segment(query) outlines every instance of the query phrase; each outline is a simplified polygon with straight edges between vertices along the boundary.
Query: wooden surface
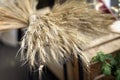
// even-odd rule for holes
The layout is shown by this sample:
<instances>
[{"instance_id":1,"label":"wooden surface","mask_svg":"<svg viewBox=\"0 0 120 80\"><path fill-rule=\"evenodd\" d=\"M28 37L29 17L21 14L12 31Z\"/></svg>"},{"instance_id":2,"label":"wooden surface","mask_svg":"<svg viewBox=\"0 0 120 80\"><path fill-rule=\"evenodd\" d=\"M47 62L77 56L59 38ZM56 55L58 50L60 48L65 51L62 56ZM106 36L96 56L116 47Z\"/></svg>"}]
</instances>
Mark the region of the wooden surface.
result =
<instances>
[{"instance_id":1,"label":"wooden surface","mask_svg":"<svg viewBox=\"0 0 120 80\"><path fill-rule=\"evenodd\" d=\"M94 48L95 47L106 43L116 39L120 37L120 34L110 33L110 34L100 37L91 41L90 42L90 43L84 45L86 46L82 47L83 52L84 51L87 50L91 48Z\"/></svg>"},{"instance_id":2,"label":"wooden surface","mask_svg":"<svg viewBox=\"0 0 120 80\"><path fill-rule=\"evenodd\" d=\"M91 45L88 46L91 46L83 50L83 52L87 57L89 60L90 63L92 57L96 56L97 52L102 51L106 53L107 54L112 53L116 51L120 50L120 34L115 34L111 33L111 34L105 37L103 37L99 39L98 38L95 42L99 43L95 45L95 43ZM78 80L79 76L78 78L78 65L76 59L75 61L75 65L77 66L72 66L71 62L67 62L67 72L68 74L67 73L68 79L69 80ZM57 74L55 75L60 78L60 76L63 77L65 76L61 75L63 76L59 75L58 71L59 70L54 69L50 69L55 73L53 74ZM64 74L64 72L63 68L61 69L59 69L60 73L60 74ZM99 70L99 69L95 72L95 71L93 71L96 75L97 76L99 75L97 74L101 74L96 72ZM93 73L92 79L96 76L94 74ZM54 67L52 66L54 65L49 65L50 68ZM64 78L59 79L62 80L64 80ZM91 68L94 69L94 68L95 67ZM92 42L94 42L93 40ZM96 67L95 69L97 69Z\"/></svg>"},{"instance_id":3,"label":"wooden surface","mask_svg":"<svg viewBox=\"0 0 120 80\"><path fill-rule=\"evenodd\" d=\"M120 50L120 37L116 38L116 39L105 43L91 48L84 50L83 51L84 55L85 53L86 55L89 60L90 62L91 60L91 58L95 56L96 56L97 52L102 51L106 54L112 53L118 50Z\"/></svg>"}]
</instances>

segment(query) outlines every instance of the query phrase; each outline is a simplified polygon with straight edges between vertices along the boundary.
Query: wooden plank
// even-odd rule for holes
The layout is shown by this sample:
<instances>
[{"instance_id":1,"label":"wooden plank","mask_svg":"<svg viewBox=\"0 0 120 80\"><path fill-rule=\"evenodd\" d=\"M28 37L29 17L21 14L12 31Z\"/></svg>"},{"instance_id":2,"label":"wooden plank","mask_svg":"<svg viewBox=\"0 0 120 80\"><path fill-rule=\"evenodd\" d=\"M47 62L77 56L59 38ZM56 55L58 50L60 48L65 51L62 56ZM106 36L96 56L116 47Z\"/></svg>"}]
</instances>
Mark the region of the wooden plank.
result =
<instances>
[{"instance_id":1,"label":"wooden plank","mask_svg":"<svg viewBox=\"0 0 120 80\"><path fill-rule=\"evenodd\" d=\"M74 79L72 80L80 80L79 77L79 70L78 59L77 60L74 56L74 60L73 73ZM80 72L80 74L81 74L81 73Z\"/></svg>"},{"instance_id":2,"label":"wooden plank","mask_svg":"<svg viewBox=\"0 0 120 80\"><path fill-rule=\"evenodd\" d=\"M68 61L67 64L67 72L68 76L67 74L68 80L79 80L79 71L78 58L77 60L74 56L72 60L73 61Z\"/></svg>"},{"instance_id":3,"label":"wooden plank","mask_svg":"<svg viewBox=\"0 0 120 80\"><path fill-rule=\"evenodd\" d=\"M67 74L68 80L74 80L73 70L73 66L71 62L72 61L69 61L66 63L67 67Z\"/></svg>"},{"instance_id":4,"label":"wooden plank","mask_svg":"<svg viewBox=\"0 0 120 80\"><path fill-rule=\"evenodd\" d=\"M83 53L86 54L87 58L88 56L89 61L91 61L92 57L96 56L97 52L102 51L107 54L114 52L118 50L120 50L120 38L115 40L114 40L104 44L97 46L93 48L91 48L87 50L83 50Z\"/></svg>"},{"instance_id":5,"label":"wooden plank","mask_svg":"<svg viewBox=\"0 0 120 80\"><path fill-rule=\"evenodd\" d=\"M64 71L63 66L57 65L56 63L56 65L49 63L47 63L47 66L53 73L59 80L64 80ZM54 63L54 62L53 61L53 63Z\"/></svg>"},{"instance_id":6,"label":"wooden plank","mask_svg":"<svg viewBox=\"0 0 120 80\"><path fill-rule=\"evenodd\" d=\"M115 35L117 36L111 40L108 41L104 43L94 47L89 48L85 50L83 50L83 54L84 52L89 60L90 62L91 60L91 58L95 56L96 56L97 52L102 51L106 53L107 54L114 52L118 50L120 50L120 40L119 36ZM71 79L78 80L77 75L78 77L78 67L77 60L75 60L75 64L74 68L72 64L70 63L72 62L67 62L67 65L68 77L69 75L68 80L73 80ZM59 77L60 80L64 80L64 71L61 67L60 69L59 66L56 66L52 65L52 67L49 63L49 68L53 71L54 75L55 73L57 77Z\"/></svg>"},{"instance_id":7,"label":"wooden plank","mask_svg":"<svg viewBox=\"0 0 120 80\"><path fill-rule=\"evenodd\" d=\"M103 44L107 42L111 42L109 41L113 40L117 38L120 38L120 34L111 33L109 34L104 36L96 39L92 41L88 44L84 44L86 45L83 47L82 46L82 50L86 50L93 47Z\"/></svg>"}]
</instances>

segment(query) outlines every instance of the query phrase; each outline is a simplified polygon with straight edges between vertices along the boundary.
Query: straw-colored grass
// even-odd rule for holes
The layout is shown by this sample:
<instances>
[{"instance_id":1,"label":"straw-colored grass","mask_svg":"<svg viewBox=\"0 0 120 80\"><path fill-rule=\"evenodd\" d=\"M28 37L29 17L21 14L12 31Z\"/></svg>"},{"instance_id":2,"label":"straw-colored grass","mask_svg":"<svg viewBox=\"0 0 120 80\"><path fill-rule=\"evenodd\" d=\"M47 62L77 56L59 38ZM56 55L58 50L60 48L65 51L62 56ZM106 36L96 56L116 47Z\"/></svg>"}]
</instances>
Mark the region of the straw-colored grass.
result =
<instances>
[{"instance_id":1,"label":"straw-colored grass","mask_svg":"<svg viewBox=\"0 0 120 80\"><path fill-rule=\"evenodd\" d=\"M89 42L92 38L93 37L101 36L106 34L109 33L107 26L111 24L113 21L111 16L106 14L101 14L92 9L89 8L89 5L82 1L76 0L69 0L64 3L61 6L57 3L53 9L52 8L51 12L44 15L36 15L38 14L36 9L36 0L16 0L12 2L10 0L6 0L9 2L5 2L5 4L0 7L0 21L4 21L5 23L10 25L13 26L10 24L19 24L23 25L28 26L28 28L23 38L21 46L21 54L22 58L25 62L29 62L32 66L36 65L40 66L41 65L45 65L49 62L52 64L57 65L55 64L60 65L65 61L69 59L70 59L69 55L73 55L77 58L78 54L82 59L84 63L85 64L83 65L88 67L89 64L87 58L86 58L84 53L82 53L81 48L84 44ZM6 24L0 24L0 26L4 26ZM91 37L86 37L86 35L88 35Z\"/></svg>"}]
</instances>

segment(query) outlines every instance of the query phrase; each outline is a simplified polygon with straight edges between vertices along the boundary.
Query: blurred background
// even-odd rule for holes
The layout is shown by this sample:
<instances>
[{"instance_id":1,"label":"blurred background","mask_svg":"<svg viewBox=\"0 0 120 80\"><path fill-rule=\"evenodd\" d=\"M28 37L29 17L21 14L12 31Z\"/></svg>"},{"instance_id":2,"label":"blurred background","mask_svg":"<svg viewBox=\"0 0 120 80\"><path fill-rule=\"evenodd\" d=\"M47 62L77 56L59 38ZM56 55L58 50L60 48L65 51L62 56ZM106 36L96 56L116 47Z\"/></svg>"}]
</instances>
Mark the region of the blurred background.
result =
<instances>
[{"instance_id":1,"label":"blurred background","mask_svg":"<svg viewBox=\"0 0 120 80\"><path fill-rule=\"evenodd\" d=\"M1 32L0 33L0 80L39 80L38 73L39 73L38 70L34 71L35 72L30 71L29 66L27 65L22 66L18 55L16 58L16 55L20 47L19 48L19 43L24 33L22 29L17 29L19 30L12 30ZM39 5L38 3L37 9L39 9L44 8L50 6L48 7L52 8L54 4L54 0L39 0ZM53 75L55 74L52 74L45 66L46 71L45 69L44 75L42 75L43 80L57 80L57 78ZM108 7L113 6L115 6L116 7L118 3L118 0L104 0ZM87 2L92 2L93 4L95 0L87 0Z\"/></svg>"}]
</instances>

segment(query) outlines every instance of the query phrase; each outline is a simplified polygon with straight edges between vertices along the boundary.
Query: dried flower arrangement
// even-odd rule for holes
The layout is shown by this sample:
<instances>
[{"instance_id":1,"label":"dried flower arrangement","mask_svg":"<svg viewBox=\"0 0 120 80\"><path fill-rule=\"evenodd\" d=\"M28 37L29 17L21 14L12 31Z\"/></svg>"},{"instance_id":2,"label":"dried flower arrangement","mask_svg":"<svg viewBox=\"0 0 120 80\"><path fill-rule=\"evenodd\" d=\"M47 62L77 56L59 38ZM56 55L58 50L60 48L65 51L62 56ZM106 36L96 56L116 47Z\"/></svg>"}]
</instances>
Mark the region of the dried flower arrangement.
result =
<instances>
[{"instance_id":1,"label":"dried flower arrangement","mask_svg":"<svg viewBox=\"0 0 120 80\"><path fill-rule=\"evenodd\" d=\"M90 9L88 4L86 4L84 0L68 0L62 4L59 4L59 0L56 0L56 3L51 12L44 15L39 15L39 14L36 9L37 0L16 0L10 1L12 0L6 0L0 7L0 26L4 26L8 25L11 26L15 25L24 26L28 26L27 30L23 38L21 45L21 52L22 60L32 65L32 66L37 65L41 67L41 66L45 65L49 62L52 64L56 64L61 66L63 61L64 62L67 58L69 60L68 55L73 55L77 58L78 54L82 59L84 64L83 65L85 69L88 69L89 65L88 61L84 54L81 50L81 48L84 44L89 42L89 40L93 39L92 37L94 36L96 37L104 35L109 33L109 31L106 26L110 25L114 20L112 19L111 15L107 14L101 14L92 9ZM89 35L90 37L89 37L85 35Z\"/></svg>"}]
</instances>

